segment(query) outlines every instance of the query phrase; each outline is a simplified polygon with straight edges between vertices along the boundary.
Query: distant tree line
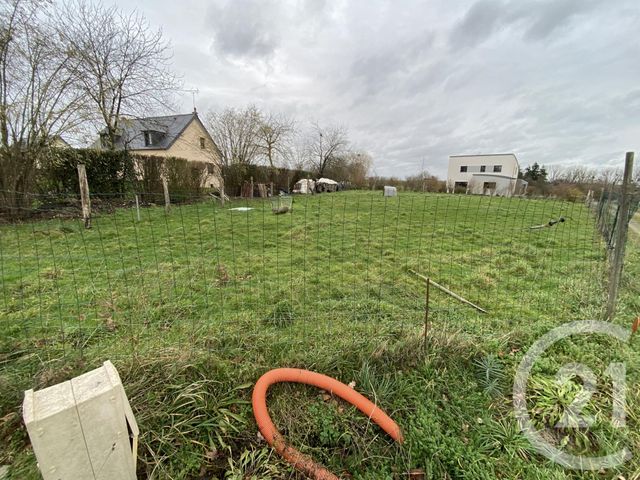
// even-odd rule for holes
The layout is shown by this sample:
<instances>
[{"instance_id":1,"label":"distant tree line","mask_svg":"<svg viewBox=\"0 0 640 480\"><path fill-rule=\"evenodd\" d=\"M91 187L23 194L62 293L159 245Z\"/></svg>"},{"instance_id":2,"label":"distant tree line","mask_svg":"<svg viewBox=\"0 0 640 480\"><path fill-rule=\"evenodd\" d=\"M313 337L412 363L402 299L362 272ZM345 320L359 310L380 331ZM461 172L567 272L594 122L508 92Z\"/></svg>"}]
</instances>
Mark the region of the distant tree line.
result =
<instances>
[{"instance_id":1,"label":"distant tree line","mask_svg":"<svg viewBox=\"0 0 640 480\"><path fill-rule=\"evenodd\" d=\"M424 192L441 193L446 192L446 181L441 179L425 170L418 174L406 177L404 180L393 176L389 177L374 175L368 178L367 184L367 188L374 190L381 190L386 186L393 186L402 191Z\"/></svg>"},{"instance_id":2,"label":"distant tree line","mask_svg":"<svg viewBox=\"0 0 640 480\"><path fill-rule=\"evenodd\" d=\"M244 167L260 165L267 167L275 175L279 169L288 169L293 172L306 172L313 177L330 177L350 184L356 187L366 187L368 173L372 163L371 156L366 152L353 148L349 140L346 127L339 125L323 125L317 122L302 127L294 118L281 113L265 112L252 105L242 108L228 108L220 112L212 111L207 114L206 121L208 129L220 151L226 186L232 182L235 186L238 181L237 175ZM234 178L227 177L230 172L234 172Z\"/></svg>"},{"instance_id":3,"label":"distant tree line","mask_svg":"<svg viewBox=\"0 0 640 480\"><path fill-rule=\"evenodd\" d=\"M554 165L544 166L534 163L521 173L521 177L528 182L527 194L531 196L552 196L573 201L584 199L590 190L596 193L613 185L618 184L622 181L623 171L619 168L594 168L572 165Z\"/></svg>"}]
</instances>

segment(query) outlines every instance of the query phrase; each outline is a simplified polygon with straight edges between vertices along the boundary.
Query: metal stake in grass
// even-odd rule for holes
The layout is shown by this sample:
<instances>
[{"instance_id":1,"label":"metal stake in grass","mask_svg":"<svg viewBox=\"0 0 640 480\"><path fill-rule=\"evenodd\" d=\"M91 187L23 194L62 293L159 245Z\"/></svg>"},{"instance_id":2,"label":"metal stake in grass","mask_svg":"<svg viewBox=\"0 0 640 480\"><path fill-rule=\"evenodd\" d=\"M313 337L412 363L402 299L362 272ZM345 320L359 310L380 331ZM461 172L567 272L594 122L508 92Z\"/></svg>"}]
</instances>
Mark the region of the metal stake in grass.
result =
<instances>
[{"instance_id":1,"label":"metal stake in grass","mask_svg":"<svg viewBox=\"0 0 640 480\"><path fill-rule=\"evenodd\" d=\"M427 277L409 268L409 272L413 274L426 281L427 283L432 285L449 295L463 303L466 304L483 313L487 313L487 311L478 306L462 297Z\"/></svg>"},{"instance_id":2,"label":"metal stake in grass","mask_svg":"<svg viewBox=\"0 0 640 480\"><path fill-rule=\"evenodd\" d=\"M429 303L430 285L430 281L426 282L425 306L424 334L424 344L423 344L425 352L427 348L427 342L429 327ZM428 278L427 276L427 280L429 280Z\"/></svg>"}]
</instances>

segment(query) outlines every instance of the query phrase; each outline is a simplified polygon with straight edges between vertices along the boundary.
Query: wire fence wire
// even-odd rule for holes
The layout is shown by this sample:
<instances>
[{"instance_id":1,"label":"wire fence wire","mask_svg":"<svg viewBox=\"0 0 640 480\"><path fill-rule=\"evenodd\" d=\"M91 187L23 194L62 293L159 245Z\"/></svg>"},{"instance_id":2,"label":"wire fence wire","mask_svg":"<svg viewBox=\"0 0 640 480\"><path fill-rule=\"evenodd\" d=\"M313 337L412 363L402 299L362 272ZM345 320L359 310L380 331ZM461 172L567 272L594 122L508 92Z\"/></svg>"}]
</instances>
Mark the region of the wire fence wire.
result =
<instances>
[{"instance_id":1,"label":"wire fence wire","mask_svg":"<svg viewBox=\"0 0 640 480\"><path fill-rule=\"evenodd\" d=\"M221 205L217 199L198 196L173 197L171 209L164 209L162 195L136 208L134 198L94 193L92 228L86 230L80 216L79 200L32 195L29 210L5 213L0 220L0 324L4 334L0 344L0 368L9 373L22 358L37 356L39 362L154 354L159 348L172 348L185 353L236 347L240 359L248 348L258 352L267 341L302 356L319 344L336 343L347 351L362 348L364 341L382 343L395 338L421 335L425 314L425 282L410 271L420 273L488 311L485 315L432 287L429 314L433 329L454 329L477 339L534 324L541 330L564 321L600 317L605 300L606 245L598 231L597 214L583 203L558 200L400 192L398 197L385 197L379 192L355 191L294 197L290 211L274 215L271 199L237 199Z\"/></svg>"},{"instance_id":2,"label":"wire fence wire","mask_svg":"<svg viewBox=\"0 0 640 480\"><path fill-rule=\"evenodd\" d=\"M620 210L622 197L619 185L611 185L602 189L599 201L595 203L590 202L596 213L596 223L606 243L608 249L612 250L615 246L616 233L623 222L630 222L640 207L640 188L636 187L629 192L630 205L628 218L622 219Z\"/></svg>"}]
</instances>

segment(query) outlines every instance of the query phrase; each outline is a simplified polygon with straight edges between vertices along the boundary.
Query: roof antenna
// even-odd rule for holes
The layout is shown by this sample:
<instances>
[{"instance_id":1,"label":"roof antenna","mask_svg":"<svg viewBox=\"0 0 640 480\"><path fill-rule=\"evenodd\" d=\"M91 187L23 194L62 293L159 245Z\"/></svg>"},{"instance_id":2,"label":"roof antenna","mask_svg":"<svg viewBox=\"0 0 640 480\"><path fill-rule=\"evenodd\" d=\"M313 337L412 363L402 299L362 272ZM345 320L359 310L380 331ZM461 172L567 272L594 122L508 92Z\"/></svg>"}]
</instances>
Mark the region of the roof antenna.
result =
<instances>
[{"instance_id":1,"label":"roof antenna","mask_svg":"<svg viewBox=\"0 0 640 480\"><path fill-rule=\"evenodd\" d=\"M196 95L199 94L199 89L185 89L180 91L187 92L188 92L192 94L193 113L196 114L197 112L195 101Z\"/></svg>"}]
</instances>

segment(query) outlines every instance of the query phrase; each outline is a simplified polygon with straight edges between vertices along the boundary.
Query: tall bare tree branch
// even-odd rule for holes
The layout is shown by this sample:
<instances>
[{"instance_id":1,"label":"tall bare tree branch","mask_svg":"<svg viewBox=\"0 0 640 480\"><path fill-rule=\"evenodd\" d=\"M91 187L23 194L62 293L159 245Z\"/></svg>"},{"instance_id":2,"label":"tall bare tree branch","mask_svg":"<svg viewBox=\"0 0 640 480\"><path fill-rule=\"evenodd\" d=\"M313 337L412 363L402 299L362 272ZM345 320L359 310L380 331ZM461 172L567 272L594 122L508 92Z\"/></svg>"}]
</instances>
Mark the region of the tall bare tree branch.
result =
<instances>
[{"instance_id":1,"label":"tall bare tree branch","mask_svg":"<svg viewBox=\"0 0 640 480\"><path fill-rule=\"evenodd\" d=\"M229 108L220 113L210 111L207 116L207 127L220 152L223 165L227 167L236 164L242 164L247 165L255 163L259 152L258 139L258 132L262 122L262 116L259 110L253 105L241 110Z\"/></svg>"},{"instance_id":2,"label":"tall bare tree branch","mask_svg":"<svg viewBox=\"0 0 640 480\"><path fill-rule=\"evenodd\" d=\"M75 79L91 103L97 120L104 128L107 148L113 148L116 143L122 116L148 116L154 109L168 104L180 84L170 68L171 53L170 46L163 38L161 30L153 30L145 18L137 13L126 14L114 7L106 7L99 2L93 3L83 0L75 0L65 4L57 13L58 36L67 51L77 62L77 67L74 71Z\"/></svg>"},{"instance_id":3,"label":"tall bare tree branch","mask_svg":"<svg viewBox=\"0 0 640 480\"><path fill-rule=\"evenodd\" d=\"M73 73L78 66L72 57L54 41L56 30L50 19L49 3L37 0L5 0L0 5L0 187L3 206L19 206L25 199L23 193L32 191L36 169L46 152L52 137L68 132L78 126L83 120L84 104L81 93L75 86Z\"/></svg>"},{"instance_id":4,"label":"tall bare tree branch","mask_svg":"<svg viewBox=\"0 0 640 480\"><path fill-rule=\"evenodd\" d=\"M307 145L309 152L309 160L320 177L322 177L328 168L339 156L345 152L348 145L348 139L346 127L338 126L321 127L318 123L314 123L310 132Z\"/></svg>"},{"instance_id":5,"label":"tall bare tree branch","mask_svg":"<svg viewBox=\"0 0 640 480\"><path fill-rule=\"evenodd\" d=\"M273 168L279 159L282 164L291 154L291 136L294 131L294 121L281 114L274 114L261 115L261 120L256 133L256 140L259 154L263 156L268 162L270 167Z\"/></svg>"}]
</instances>

